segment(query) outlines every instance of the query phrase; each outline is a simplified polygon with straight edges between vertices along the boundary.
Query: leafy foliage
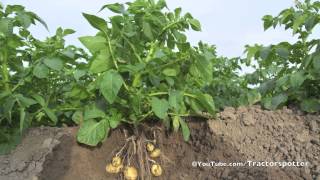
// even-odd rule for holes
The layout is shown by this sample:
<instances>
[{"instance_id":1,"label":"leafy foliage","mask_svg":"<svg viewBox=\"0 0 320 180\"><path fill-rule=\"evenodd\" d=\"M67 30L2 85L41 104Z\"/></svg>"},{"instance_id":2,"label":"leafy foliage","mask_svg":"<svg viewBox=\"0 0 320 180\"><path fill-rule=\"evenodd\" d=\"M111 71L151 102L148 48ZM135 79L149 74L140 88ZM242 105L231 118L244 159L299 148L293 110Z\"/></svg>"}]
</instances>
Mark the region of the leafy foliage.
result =
<instances>
[{"instance_id":1,"label":"leafy foliage","mask_svg":"<svg viewBox=\"0 0 320 180\"><path fill-rule=\"evenodd\" d=\"M94 116L84 120L77 138L82 144L95 145L104 139L107 133L104 129L114 128L121 122L137 125L146 119L158 118L169 127L173 127L177 130L181 126L185 140L189 138L189 129L182 117L193 115L201 115L204 110L214 115L215 107L212 97L204 92L204 88L212 82L212 71L213 63L216 57L214 49L202 43L197 47L191 47L184 32L190 28L197 31L201 30L200 22L187 13L182 16L180 7L172 12L163 11L166 6L164 1L152 1L138 0L131 3L121 4L117 3L105 5L101 10L108 9L116 14L107 20L90 14L83 14L90 24L99 31L95 36L89 36L81 37L80 40L92 54L89 62L88 73L93 79L87 89L90 94L95 94L95 98L91 98L90 107L83 110L83 114L88 114L92 110L101 112L101 116Z\"/></svg>"},{"instance_id":2,"label":"leafy foliage","mask_svg":"<svg viewBox=\"0 0 320 180\"><path fill-rule=\"evenodd\" d=\"M312 39L313 31L320 22L320 3L307 0L303 3L299 2L294 7L283 10L278 16L267 15L263 17L263 25L266 30L272 27L282 26L291 30L298 39L295 43L281 42L270 46L256 45L246 47L246 59L217 57L215 47L201 42L196 46L191 46L185 34L187 30L201 31L201 24L189 13L182 14L181 7L169 12L165 0L138 0L123 4L117 3L104 5L99 11L110 10L115 14L107 19L94 15L83 13L84 18L98 31L96 35L80 37L80 41L89 51L90 55L75 46L65 46L64 37L75 32L75 30L58 28L55 35L42 41L34 38L28 30L30 26L40 22L47 29L45 22L32 12L26 11L23 6L17 5L0 6L0 90L0 154L9 151L19 142L21 133L28 127L44 124L53 126L76 124L80 126L77 139L81 143L94 146L106 139L110 130L116 128L122 123L130 124L134 127L147 120L158 120L177 133L180 129L185 140L189 139L190 131L184 117L192 116L211 117L219 110L227 106L249 105L261 102L265 108L274 109L286 104L296 103L300 105L302 110L309 112L318 112L320 108L320 75L320 39ZM255 72L243 76L239 75L242 63L255 68ZM248 88L253 85L259 88Z\"/></svg>"},{"instance_id":3,"label":"leafy foliage","mask_svg":"<svg viewBox=\"0 0 320 180\"><path fill-rule=\"evenodd\" d=\"M296 43L282 42L274 45L264 46L261 45L247 46L247 56L246 63L251 65L251 60L255 59L258 64L258 69L254 73L250 75L250 84L260 84L258 89L262 96L262 102L265 107L269 109L275 109L282 105L290 103L298 103L302 109L308 112L315 112L320 110L320 71L319 66L320 58L320 39L311 39L314 30L320 23L320 4L318 1L312 2L308 0L304 2L297 2L296 6L284 10L276 17L269 15L263 17L265 31L271 27L282 26L286 29L290 29L298 39Z\"/></svg>"},{"instance_id":4,"label":"leafy foliage","mask_svg":"<svg viewBox=\"0 0 320 180\"><path fill-rule=\"evenodd\" d=\"M75 89L75 84L80 85L73 74L74 67L79 67L78 72L82 65L75 60L85 56L83 51L73 46L65 47L63 38L67 35L75 32L70 29L64 30L60 28L56 31L56 35L43 41L38 40L33 37L28 30L29 26L38 22L47 27L43 20L33 13L25 10L24 6L16 5L10 5L0 8L0 64L1 68L0 85L0 144L1 154L10 149L5 147L11 147L18 142L20 135L24 129L34 124L58 125L58 117L62 118L59 122L63 122L64 113L62 109L70 102L74 108L78 103L71 98L79 97L81 92Z\"/></svg>"},{"instance_id":5,"label":"leafy foliage","mask_svg":"<svg viewBox=\"0 0 320 180\"><path fill-rule=\"evenodd\" d=\"M212 96L217 108L221 109L221 110L225 107L231 106L234 107L251 105L257 103L261 100L261 94L256 90L252 89L248 87L249 77L238 74L242 71L241 65L240 58L234 58L230 59L222 57L218 57L214 62L212 71L212 75L211 75L213 79L209 86L206 87L206 91Z\"/></svg>"}]
</instances>

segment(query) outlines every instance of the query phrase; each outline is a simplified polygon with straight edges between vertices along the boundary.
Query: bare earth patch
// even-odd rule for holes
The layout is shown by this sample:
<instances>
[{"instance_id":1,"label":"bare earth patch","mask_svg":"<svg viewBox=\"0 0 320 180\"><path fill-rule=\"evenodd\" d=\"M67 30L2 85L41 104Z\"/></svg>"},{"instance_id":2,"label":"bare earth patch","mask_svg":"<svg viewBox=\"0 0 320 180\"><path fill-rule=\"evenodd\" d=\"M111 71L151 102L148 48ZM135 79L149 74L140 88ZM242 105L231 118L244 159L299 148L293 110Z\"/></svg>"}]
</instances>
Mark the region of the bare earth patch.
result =
<instances>
[{"instance_id":1,"label":"bare earth patch","mask_svg":"<svg viewBox=\"0 0 320 180\"><path fill-rule=\"evenodd\" d=\"M276 111L266 111L257 106L246 108L242 107L237 109L227 108L218 115L217 119L208 122L193 119L188 122L192 133L190 142L184 142L180 134L168 132L163 129L157 133L157 141L163 153L160 161L165 173L161 177L152 179L176 180L213 179L292 179L320 179L320 173L319 115L304 114L286 108ZM122 147L125 142L124 132L125 126L113 131L105 142L96 148L92 148L80 145L75 141L76 128L66 128L62 129L52 128L34 128L27 133L21 145L9 155L0 156L0 180L86 180L123 179L122 175L112 176L105 172L105 167L117 150ZM277 167L193 167L191 162L196 161L206 162L210 161L221 162L244 162L248 160L257 161L310 161L310 166L302 168L292 167L281 168ZM145 127L146 135L149 139L151 135Z\"/></svg>"}]
</instances>

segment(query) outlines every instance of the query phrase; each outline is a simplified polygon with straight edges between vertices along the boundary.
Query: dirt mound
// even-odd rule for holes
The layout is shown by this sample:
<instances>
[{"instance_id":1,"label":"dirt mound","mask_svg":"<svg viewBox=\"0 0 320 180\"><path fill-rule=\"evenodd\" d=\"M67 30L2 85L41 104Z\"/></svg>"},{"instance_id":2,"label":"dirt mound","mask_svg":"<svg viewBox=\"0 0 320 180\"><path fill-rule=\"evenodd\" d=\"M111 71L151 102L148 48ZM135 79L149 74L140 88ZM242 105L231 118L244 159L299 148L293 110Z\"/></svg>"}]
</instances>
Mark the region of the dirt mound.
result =
<instances>
[{"instance_id":1,"label":"dirt mound","mask_svg":"<svg viewBox=\"0 0 320 180\"><path fill-rule=\"evenodd\" d=\"M151 179L175 180L212 179L290 179L319 179L319 136L319 115L306 115L287 109L273 112L261 110L258 106L247 108L227 108L219 114L217 119L207 122L200 120L188 120L191 131L191 138L189 142L184 142L181 134L165 131L163 127L156 135L157 143L164 154L159 161L164 169L164 174L159 178ZM92 148L78 144L75 137L77 129L73 128L62 129L50 128L40 128L30 130L19 147L10 155L0 157L0 180L85 180L124 179L120 176L111 176L105 172L105 167L117 151L124 145L126 140L125 133L131 130L123 127L112 131L108 139L98 147ZM283 168L277 167L248 167L247 160L258 161L310 161L310 167L287 167ZM152 138L148 128L143 128L148 139ZM239 163L231 168L228 163ZM216 165L210 168L212 164Z\"/></svg>"},{"instance_id":2,"label":"dirt mound","mask_svg":"<svg viewBox=\"0 0 320 180\"><path fill-rule=\"evenodd\" d=\"M21 144L9 155L4 155L0 156L0 180L35 180L38 178L36 177L43 169L43 165L46 160L47 155L51 153L53 148L60 143L60 138L66 133L62 129L54 128L33 128L28 131L23 139Z\"/></svg>"},{"instance_id":3,"label":"dirt mound","mask_svg":"<svg viewBox=\"0 0 320 180\"><path fill-rule=\"evenodd\" d=\"M224 137L239 152L247 159L257 161L286 161L309 162L310 164L304 168L287 167L287 171L298 176L302 175L306 179L320 179L320 129L319 131L320 116L318 115L303 114L302 112L289 109L285 107L281 110L273 111L262 110L259 106L253 106L248 108L244 107L241 107L237 109L231 108L227 108L218 115L217 121L209 121L209 125L213 131L215 135Z\"/></svg>"},{"instance_id":4,"label":"dirt mound","mask_svg":"<svg viewBox=\"0 0 320 180\"><path fill-rule=\"evenodd\" d=\"M193 167L193 161L204 162L211 162L211 161L228 163L231 162L244 162L246 159L232 147L232 145L219 136L213 136L206 122L201 121L190 121L189 125L191 129L191 139L189 143L184 142L181 134L174 134L163 131L157 136L158 142L165 157L161 159L164 170L164 175L158 178L153 179L174 180L193 180L194 178L201 179L279 179L291 179L296 177L288 174L276 168L272 169L266 169L242 167ZM122 147L125 142L125 137L122 129L117 129L111 133L110 137L98 148L88 148L77 144L74 138L65 139L54 149L52 154L48 157L41 174L39 180L72 180L76 178L80 180L124 179L120 176L113 176L105 172L105 167L117 150Z\"/></svg>"}]
</instances>

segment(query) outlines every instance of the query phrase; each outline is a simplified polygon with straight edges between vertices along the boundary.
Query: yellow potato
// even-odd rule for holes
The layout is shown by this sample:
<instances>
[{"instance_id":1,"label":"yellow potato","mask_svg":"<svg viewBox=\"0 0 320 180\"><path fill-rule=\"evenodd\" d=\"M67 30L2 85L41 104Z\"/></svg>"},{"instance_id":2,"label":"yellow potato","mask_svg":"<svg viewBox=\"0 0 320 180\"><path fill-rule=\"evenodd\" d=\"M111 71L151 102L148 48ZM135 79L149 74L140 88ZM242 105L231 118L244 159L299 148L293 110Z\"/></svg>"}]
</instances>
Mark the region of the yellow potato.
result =
<instances>
[{"instance_id":1,"label":"yellow potato","mask_svg":"<svg viewBox=\"0 0 320 180\"><path fill-rule=\"evenodd\" d=\"M122 163L122 162L121 158L118 156L114 157L112 159L112 165L115 167L117 167L121 165Z\"/></svg>"},{"instance_id":2,"label":"yellow potato","mask_svg":"<svg viewBox=\"0 0 320 180\"><path fill-rule=\"evenodd\" d=\"M106 171L107 173L116 174L120 172L123 167L123 165L120 165L116 167L111 164L108 164L106 167Z\"/></svg>"},{"instance_id":3,"label":"yellow potato","mask_svg":"<svg viewBox=\"0 0 320 180\"><path fill-rule=\"evenodd\" d=\"M151 159L152 158L156 158L160 157L161 153L161 150L158 148L154 149L150 154Z\"/></svg>"},{"instance_id":4,"label":"yellow potato","mask_svg":"<svg viewBox=\"0 0 320 180\"><path fill-rule=\"evenodd\" d=\"M157 177L162 175L162 169L160 165L158 164L153 164L151 168L151 173L155 176Z\"/></svg>"},{"instance_id":5,"label":"yellow potato","mask_svg":"<svg viewBox=\"0 0 320 180\"><path fill-rule=\"evenodd\" d=\"M124 171L124 176L126 180L136 180L138 176L138 172L136 168L132 166L128 166L130 167L126 167Z\"/></svg>"},{"instance_id":6,"label":"yellow potato","mask_svg":"<svg viewBox=\"0 0 320 180\"><path fill-rule=\"evenodd\" d=\"M155 148L154 144L150 143L147 143L146 148L148 152L152 152Z\"/></svg>"}]
</instances>

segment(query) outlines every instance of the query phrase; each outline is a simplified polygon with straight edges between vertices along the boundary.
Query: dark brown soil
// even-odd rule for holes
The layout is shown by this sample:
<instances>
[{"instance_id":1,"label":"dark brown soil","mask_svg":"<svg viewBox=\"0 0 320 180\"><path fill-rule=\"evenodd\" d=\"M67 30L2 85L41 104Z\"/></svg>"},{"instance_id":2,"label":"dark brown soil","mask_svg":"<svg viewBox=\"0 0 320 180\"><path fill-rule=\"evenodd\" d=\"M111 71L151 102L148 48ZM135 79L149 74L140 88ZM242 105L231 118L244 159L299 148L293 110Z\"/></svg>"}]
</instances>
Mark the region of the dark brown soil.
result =
<instances>
[{"instance_id":1,"label":"dark brown soil","mask_svg":"<svg viewBox=\"0 0 320 180\"><path fill-rule=\"evenodd\" d=\"M250 168L246 167L238 168L232 167L228 168L224 167L193 167L192 162L196 161L207 162L211 161L220 162L245 162L245 157L241 156L232 146L221 137L213 136L206 122L200 121L192 121L188 124L192 130L191 141L188 143L184 142L180 134L172 134L168 135L163 131L159 134L158 138L164 140L161 144L161 148L165 157L162 158L164 174L161 178L154 178L152 179L177 180L193 180L194 178L201 179L267 179L299 179L296 177L292 177L284 172L279 170L279 168L272 169ZM44 165L44 169L41 174L39 180L72 180L76 178L78 180L84 180L121 179L121 176L111 176L105 172L105 167L115 153L114 151L120 148L124 143L125 136L120 129L112 132L109 138L99 148L89 148L81 146L77 144L73 135L64 137L61 144L56 147L48 158Z\"/></svg>"},{"instance_id":2,"label":"dark brown soil","mask_svg":"<svg viewBox=\"0 0 320 180\"><path fill-rule=\"evenodd\" d=\"M274 112L262 110L258 107L236 109L228 108L219 114L217 119L207 122L200 120L188 120L191 131L191 138L189 142L184 142L181 134L169 132L165 130L157 131L157 143L164 154L159 161L164 169L164 174L159 178L151 179L175 180L238 179L269 179L280 180L311 179L320 180L319 169L319 115L307 115L287 109ZM91 148L78 144L75 137L77 128L60 129L58 134L54 128L32 129L17 150L7 156L0 157L0 180L90 180L123 179L122 175L112 176L105 172L105 167L114 155L125 143L124 127L111 132L109 138L97 148ZM304 167L248 167L247 160L258 161L288 161L293 160L310 162L310 166ZM240 167L219 167L218 162L223 163L236 162L247 163ZM192 162L212 162L216 162L215 167L201 166L194 167ZM43 151L43 145L49 150L41 154L41 161L35 161L35 155ZM23 149L33 152L26 155L26 159L15 155L21 153ZM143 131L148 139L152 139L149 128L143 127ZM39 167L37 171L28 171L34 162L39 164L34 167ZM137 160L133 160L133 165L137 166ZM24 164L18 169L20 163ZM46 133L48 136L43 137ZM36 145L31 148L32 144Z\"/></svg>"}]
</instances>

